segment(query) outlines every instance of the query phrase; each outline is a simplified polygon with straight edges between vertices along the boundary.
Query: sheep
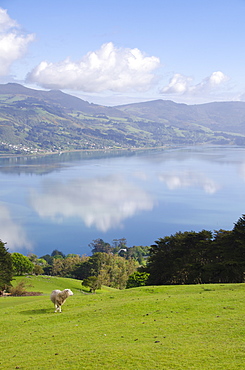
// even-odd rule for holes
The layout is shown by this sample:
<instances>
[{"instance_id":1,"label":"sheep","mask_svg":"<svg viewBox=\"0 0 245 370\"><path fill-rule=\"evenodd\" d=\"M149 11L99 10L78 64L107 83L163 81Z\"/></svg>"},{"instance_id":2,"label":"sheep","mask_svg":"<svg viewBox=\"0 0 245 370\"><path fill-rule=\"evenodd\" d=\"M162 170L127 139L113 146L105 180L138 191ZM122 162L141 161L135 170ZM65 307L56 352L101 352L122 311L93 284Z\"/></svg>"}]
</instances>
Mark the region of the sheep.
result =
<instances>
[{"instance_id":1,"label":"sheep","mask_svg":"<svg viewBox=\"0 0 245 370\"><path fill-rule=\"evenodd\" d=\"M55 307L55 311L53 312L61 312L61 307L65 302L68 297L73 295L73 293L70 289L66 289L62 291L58 290L53 290L50 297L51 301L53 302Z\"/></svg>"}]
</instances>

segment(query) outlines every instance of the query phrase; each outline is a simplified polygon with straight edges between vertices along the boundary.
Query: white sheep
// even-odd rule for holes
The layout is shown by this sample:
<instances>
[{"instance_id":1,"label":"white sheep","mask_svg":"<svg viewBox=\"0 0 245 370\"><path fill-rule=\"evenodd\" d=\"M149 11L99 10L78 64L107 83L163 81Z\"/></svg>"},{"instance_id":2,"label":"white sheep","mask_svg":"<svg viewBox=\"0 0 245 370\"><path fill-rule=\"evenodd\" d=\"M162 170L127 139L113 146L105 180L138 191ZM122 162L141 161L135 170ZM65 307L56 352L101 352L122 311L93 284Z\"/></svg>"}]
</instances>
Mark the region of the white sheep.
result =
<instances>
[{"instance_id":1,"label":"white sheep","mask_svg":"<svg viewBox=\"0 0 245 370\"><path fill-rule=\"evenodd\" d=\"M53 312L57 312L57 311L61 312L61 307L65 302L68 297L73 295L73 293L70 289L66 289L62 291L58 290L53 290L50 297L51 301L53 302L55 307L55 311Z\"/></svg>"}]
</instances>

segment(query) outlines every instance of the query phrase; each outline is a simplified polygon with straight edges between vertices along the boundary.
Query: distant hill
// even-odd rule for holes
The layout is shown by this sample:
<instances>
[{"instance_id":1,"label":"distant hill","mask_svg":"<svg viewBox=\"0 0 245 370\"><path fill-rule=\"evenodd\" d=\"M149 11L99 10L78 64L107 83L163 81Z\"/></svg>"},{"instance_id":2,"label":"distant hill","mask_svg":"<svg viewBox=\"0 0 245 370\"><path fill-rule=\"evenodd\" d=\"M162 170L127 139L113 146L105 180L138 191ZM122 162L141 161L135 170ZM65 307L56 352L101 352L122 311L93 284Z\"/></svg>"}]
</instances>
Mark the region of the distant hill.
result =
<instances>
[{"instance_id":1,"label":"distant hill","mask_svg":"<svg viewBox=\"0 0 245 370\"><path fill-rule=\"evenodd\" d=\"M133 115L147 119L158 121L161 120L166 120L171 124L180 127L184 127L189 124L196 124L204 126L215 131L228 131L233 133L237 133L245 135L245 102L218 102L196 105L177 104L171 101L157 100L143 103L139 103L119 106L117 108L128 114Z\"/></svg>"},{"instance_id":2,"label":"distant hill","mask_svg":"<svg viewBox=\"0 0 245 370\"><path fill-rule=\"evenodd\" d=\"M83 100L57 90L46 91L30 89L15 83L0 85L0 153L54 152L68 150L119 148L150 148L169 145L187 145L208 143L226 145L230 144L245 145L245 102L224 102L195 105L178 104L167 100L160 100L110 107L89 103Z\"/></svg>"}]
</instances>

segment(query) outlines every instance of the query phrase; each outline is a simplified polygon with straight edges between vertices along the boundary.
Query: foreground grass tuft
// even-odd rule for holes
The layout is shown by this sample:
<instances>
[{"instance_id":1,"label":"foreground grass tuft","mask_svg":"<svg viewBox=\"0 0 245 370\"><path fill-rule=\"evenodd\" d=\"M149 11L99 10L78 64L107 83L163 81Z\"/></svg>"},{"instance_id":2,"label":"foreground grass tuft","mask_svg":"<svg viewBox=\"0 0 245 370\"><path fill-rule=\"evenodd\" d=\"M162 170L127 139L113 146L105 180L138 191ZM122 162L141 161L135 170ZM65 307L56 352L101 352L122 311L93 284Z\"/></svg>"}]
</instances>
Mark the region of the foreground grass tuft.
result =
<instances>
[{"instance_id":1,"label":"foreground grass tuft","mask_svg":"<svg viewBox=\"0 0 245 370\"><path fill-rule=\"evenodd\" d=\"M80 289L82 288L80 281L70 279L54 278L46 279L40 276L29 278L33 286L30 290L43 291L43 296L25 297L0 297L1 349L0 368L5 369L79 369L93 370L98 369L168 370L175 369L225 370L244 369L245 351L244 300L245 284L143 287L121 291L106 289L94 294L83 294ZM52 290L68 288L74 290L74 296L68 298L61 314L55 313L48 296Z\"/></svg>"}]
</instances>

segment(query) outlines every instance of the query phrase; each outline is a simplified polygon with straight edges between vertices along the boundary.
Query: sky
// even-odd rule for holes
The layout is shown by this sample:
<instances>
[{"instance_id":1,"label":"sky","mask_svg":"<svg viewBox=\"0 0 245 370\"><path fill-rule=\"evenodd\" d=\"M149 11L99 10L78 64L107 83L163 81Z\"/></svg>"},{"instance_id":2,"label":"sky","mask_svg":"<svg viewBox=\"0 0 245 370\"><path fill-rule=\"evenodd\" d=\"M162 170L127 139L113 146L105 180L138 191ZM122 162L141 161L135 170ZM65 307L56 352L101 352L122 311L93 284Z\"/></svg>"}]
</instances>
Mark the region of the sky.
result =
<instances>
[{"instance_id":1,"label":"sky","mask_svg":"<svg viewBox=\"0 0 245 370\"><path fill-rule=\"evenodd\" d=\"M16 82L35 89L57 89L90 102L110 106L159 99L176 101L177 103L198 104L215 101L245 101L245 21L245 0L126 0L72 0L71 2L62 0L44 0L40 1L26 0L0 0L0 83Z\"/></svg>"}]
</instances>

